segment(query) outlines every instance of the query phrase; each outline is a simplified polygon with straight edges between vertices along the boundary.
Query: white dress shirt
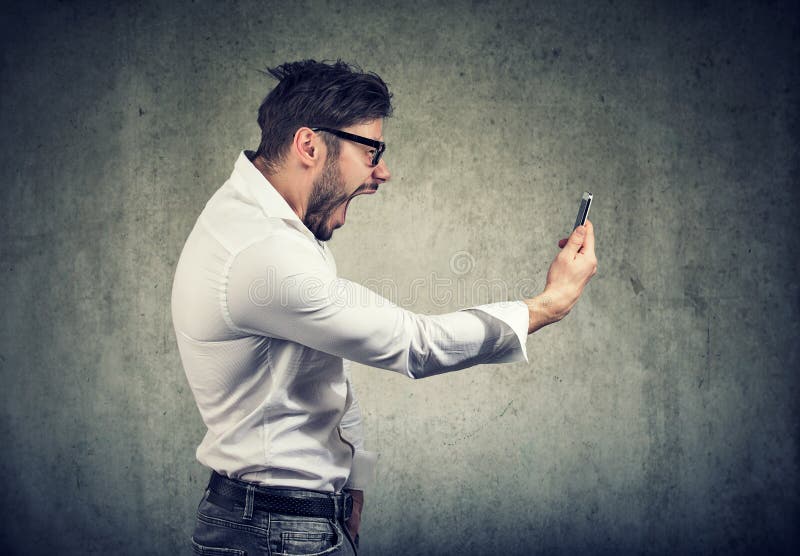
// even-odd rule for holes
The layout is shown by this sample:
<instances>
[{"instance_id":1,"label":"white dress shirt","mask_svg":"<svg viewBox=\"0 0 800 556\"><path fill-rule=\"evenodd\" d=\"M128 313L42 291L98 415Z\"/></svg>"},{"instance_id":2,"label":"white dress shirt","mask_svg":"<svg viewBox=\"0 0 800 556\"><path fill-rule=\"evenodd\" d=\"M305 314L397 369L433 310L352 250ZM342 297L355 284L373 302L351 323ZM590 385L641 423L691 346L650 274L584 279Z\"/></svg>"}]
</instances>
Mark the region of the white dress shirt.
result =
<instances>
[{"instance_id":1,"label":"white dress shirt","mask_svg":"<svg viewBox=\"0 0 800 556\"><path fill-rule=\"evenodd\" d=\"M251 162L252 153L242 152L229 179L208 201L186 242L178 263L172 290L172 317L182 362L201 415L208 430L197 450L197 460L223 475L268 486L284 486L339 493L343 488L363 489L371 478L377 455L364 449L361 418L348 376L348 360L419 378L484 363L527 361L526 347L528 308L522 301L489 304L443 315L425 316L403 309L365 287L338 277L333 256L326 244L317 240L286 202Z\"/></svg>"}]
</instances>

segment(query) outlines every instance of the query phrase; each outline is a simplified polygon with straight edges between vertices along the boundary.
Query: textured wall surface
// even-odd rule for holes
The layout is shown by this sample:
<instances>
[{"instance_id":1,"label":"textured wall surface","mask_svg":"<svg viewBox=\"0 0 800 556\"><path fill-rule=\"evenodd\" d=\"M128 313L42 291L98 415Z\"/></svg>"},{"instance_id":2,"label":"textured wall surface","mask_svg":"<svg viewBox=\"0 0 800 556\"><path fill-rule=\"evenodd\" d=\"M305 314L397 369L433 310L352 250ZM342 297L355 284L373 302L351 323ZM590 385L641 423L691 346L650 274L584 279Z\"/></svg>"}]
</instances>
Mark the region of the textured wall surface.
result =
<instances>
[{"instance_id":1,"label":"textured wall surface","mask_svg":"<svg viewBox=\"0 0 800 556\"><path fill-rule=\"evenodd\" d=\"M368 492L362 532L364 554L729 554L788 553L798 548L799 265L797 248L800 22L790 3L774 2L241 2L97 3L64 1L3 7L0 106L1 254L0 405L2 554L176 554L185 551L207 472L193 457L204 430L179 362L169 312L170 286L181 247L205 201L225 181L240 150L257 146L256 108L272 85L259 68L306 57L351 60L384 76L395 94L396 114L385 128L393 180L375 196L359 198L331 243L342 277L373 284L413 311L439 313L541 289L557 240L569 231L582 190L594 191L599 272L568 319L528 337L529 365L485 366L420 381L360 366L353 375L365 415L368 446L382 453L376 484Z\"/></svg>"}]
</instances>

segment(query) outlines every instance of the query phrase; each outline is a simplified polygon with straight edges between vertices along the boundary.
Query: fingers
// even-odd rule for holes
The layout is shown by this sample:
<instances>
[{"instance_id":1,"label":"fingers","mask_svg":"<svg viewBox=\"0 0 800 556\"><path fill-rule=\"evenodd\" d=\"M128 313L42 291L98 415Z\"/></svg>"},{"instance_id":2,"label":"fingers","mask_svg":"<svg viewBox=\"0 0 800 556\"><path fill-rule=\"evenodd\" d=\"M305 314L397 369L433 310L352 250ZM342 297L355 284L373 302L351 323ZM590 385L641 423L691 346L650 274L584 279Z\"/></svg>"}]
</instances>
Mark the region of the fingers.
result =
<instances>
[{"instance_id":1,"label":"fingers","mask_svg":"<svg viewBox=\"0 0 800 556\"><path fill-rule=\"evenodd\" d=\"M580 253L584 254L588 254L594 256L595 240L594 234L593 227L592 223L587 219L585 224L586 232L583 243L583 247L580 249Z\"/></svg>"},{"instance_id":2,"label":"fingers","mask_svg":"<svg viewBox=\"0 0 800 556\"><path fill-rule=\"evenodd\" d=\"M585 225L575 229L570 237L571 238L563 238L558 241L558 247L562 249L571 241L575 242L578 241L576 233L580 228L584 228L585 235L581 238L578 248L573 252L583 254L588 254L594 256L595 240L593 225L587 218Z\"/></svg>"},{"instance_id":3,"label":"fingers","mask_svg":"<svg viewBox=\"0 0 800 556\"><path fill-rule=\"evenodd\" d=\"M573 256L577 254L584 242L586 235L586 225L576 227L567 240L563 250L569 255Z\"/></svg>"}]
</instances>

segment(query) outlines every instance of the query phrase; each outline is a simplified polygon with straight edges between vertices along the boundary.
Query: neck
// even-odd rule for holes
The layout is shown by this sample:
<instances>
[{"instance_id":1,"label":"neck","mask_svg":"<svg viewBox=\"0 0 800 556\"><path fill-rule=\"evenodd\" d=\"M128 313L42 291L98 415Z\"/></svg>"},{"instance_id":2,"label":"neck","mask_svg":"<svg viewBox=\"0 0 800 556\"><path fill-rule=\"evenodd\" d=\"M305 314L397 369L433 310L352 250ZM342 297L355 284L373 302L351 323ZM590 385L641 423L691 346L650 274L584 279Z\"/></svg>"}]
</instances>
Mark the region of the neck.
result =
<instances>
[{"instance_id":1,"label":"neck","mask_svg":"<svg viewBox=\"0 0 800 556\"><path fill-rule=\"evenodd\" d=\"M285 166L274 169L269 168L263 158L259 155L254 158L252 163L270 183L281 195L290 207L297 215L302 222L304 219L311 190L312 180L302 172L293 171Z\"/></svg>"}]
</instances>

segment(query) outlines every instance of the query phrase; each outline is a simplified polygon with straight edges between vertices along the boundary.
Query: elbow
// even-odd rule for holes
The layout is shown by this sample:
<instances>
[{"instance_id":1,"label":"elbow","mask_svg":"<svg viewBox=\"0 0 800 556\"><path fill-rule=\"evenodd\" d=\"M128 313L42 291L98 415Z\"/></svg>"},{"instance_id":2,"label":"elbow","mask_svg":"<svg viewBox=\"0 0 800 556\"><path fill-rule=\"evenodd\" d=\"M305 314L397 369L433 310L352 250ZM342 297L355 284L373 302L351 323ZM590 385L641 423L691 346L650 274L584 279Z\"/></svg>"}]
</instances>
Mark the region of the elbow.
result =
<instances>
[{"instance_id":1,"label":"elbow","mask_svg":"<svg viewBox=\"0 0 800 556\"><path fill-rule=\"evenodd\" d=\"M426 368L429 358L430 353L426 350L417 350L409 349L404 372L407 377L415 380L423 378L429 374Z\"/></svg>"}]
</instances>

